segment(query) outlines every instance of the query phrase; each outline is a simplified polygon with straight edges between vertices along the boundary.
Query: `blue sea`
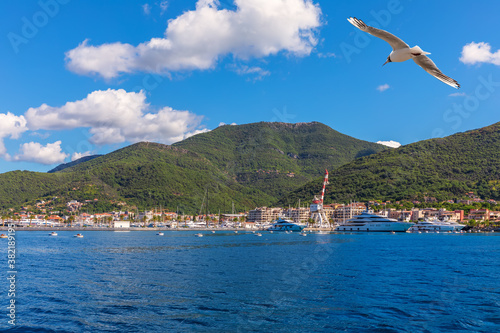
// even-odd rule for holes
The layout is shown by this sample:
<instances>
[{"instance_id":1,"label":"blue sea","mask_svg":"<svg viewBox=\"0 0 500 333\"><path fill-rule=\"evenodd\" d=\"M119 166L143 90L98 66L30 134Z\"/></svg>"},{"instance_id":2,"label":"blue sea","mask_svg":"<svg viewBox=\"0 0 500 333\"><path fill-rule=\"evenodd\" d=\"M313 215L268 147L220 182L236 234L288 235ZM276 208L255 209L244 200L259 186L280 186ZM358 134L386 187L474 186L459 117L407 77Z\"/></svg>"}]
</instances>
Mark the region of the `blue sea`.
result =
<instances>
[{"instance_id":1,"label":"blue sea","mask_svg":"<svg viewBox=\"0 0 500 333\"><path fill-rule=\"evenodd\" d=\"M306 238L297 234L263 233L262 238L250 233L219 232L203 232L206 237L195 237L193 231L167 231L164 236L157 236L155 231L120 232L100 231L83 232L85 238L73 238L74 232L60 232L58 237L49 237L47 232L17 232L16 325L13 329L8 323L8 285L4 278L0 329L16 332L500 332L500 234L392 234L386 233L338 234L308 234ZM4 262L1 267L7 267L7 241L0 239Z\"/></svg>"}]
</instances>

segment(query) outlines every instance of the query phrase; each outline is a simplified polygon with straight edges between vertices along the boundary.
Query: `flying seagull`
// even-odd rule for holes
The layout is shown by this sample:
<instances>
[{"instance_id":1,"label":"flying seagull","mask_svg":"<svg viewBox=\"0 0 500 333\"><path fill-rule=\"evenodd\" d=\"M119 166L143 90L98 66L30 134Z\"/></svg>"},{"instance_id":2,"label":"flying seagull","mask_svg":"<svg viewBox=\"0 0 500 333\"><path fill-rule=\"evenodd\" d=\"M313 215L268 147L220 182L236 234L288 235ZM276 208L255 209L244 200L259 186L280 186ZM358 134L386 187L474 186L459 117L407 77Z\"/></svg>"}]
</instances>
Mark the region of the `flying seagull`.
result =
<instances>
[{"instance_id":1,"label":"flying seagull","mask_svg":"<svg viewBox=\"0 0 500 333\"><path fill-rule=\"evenodd\" d=\"M418 45L411 48L403 41L389 32L366 25L363 21L354 17L351 17L347 20L353 25L361 30L381 39L382 39L390 44L393 50L387 58L387 61L382 65L384 65L390 62L402 62L411 59L426 71L441 81L457 89L460 88L460 84L455 80L443 74L438 68L432 60L428 57L426 55L431 53L423 51Z\"/></svg>"}]
</instances>

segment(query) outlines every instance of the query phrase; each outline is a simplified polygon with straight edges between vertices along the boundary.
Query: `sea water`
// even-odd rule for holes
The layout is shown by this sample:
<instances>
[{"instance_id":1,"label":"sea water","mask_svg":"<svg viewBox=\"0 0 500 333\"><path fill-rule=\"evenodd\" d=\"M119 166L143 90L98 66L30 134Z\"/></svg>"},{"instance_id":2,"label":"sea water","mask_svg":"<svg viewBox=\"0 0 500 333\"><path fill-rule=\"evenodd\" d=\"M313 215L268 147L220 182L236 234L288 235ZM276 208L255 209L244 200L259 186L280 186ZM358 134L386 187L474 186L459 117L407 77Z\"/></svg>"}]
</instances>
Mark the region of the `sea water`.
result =
<instances>
[{"instance_id":1,"label":"sea water","mask_svg":"<svg viewBox=\"0 0 500 333\"><path fill-rule=\"evenodd\" d=\"M500 234L400 234L378 233L344 234L308 234L306 238L296 233L264 233L258 238L253 233L203 232L205 237L194 237L195 231L167 231L163 237L152 231L120 232L94 231L82 232L85 238L73 238L75 232L63 231L56 237L49 237L48 232L18 231L16 249L16 327L8 324L7 280L3 285L0 328L15 332L283 332L500 332ZM7 268L6 239L0 239L4 261Z\"/></svg>"}]
</instances>

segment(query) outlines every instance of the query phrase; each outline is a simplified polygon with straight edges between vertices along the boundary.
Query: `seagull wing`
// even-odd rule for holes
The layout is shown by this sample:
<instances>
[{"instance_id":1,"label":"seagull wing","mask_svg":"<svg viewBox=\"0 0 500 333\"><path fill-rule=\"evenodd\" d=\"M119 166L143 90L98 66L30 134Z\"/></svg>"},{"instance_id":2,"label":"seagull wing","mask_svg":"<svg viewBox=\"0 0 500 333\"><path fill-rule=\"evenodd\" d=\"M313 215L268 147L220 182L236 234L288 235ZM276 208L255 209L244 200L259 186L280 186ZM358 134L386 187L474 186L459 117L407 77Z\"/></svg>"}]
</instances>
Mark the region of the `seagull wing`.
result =
<instances>
[{"instance_id":1,"label":"seagull wing","mask_svg":"<svg viewBox=\"0 0 500 333\"><path fill-rule=\"evenodd\" d=\"M393 50L407 48L409 48L408 44L407 44L402 40L394 35L386 31L369 26L368 26L361 20L354 17L349 17L351 18L347 19L350 23L361 30L381 39L382 39L390 44Z\"/></svg>"},{"instance_id":2,"label":"seagull wing","mask_svg":"<svg viewBox=\"0 0 500 333\"><path fill-rule=\"evenodd\" d=\"M455 80L447 76L442 73L431 59L425 55L421 55L419 56L413 57L414 62L421 67L426 71L441 81L457 89L460 89L460 84Z\"/></svg>"}]
</instances>

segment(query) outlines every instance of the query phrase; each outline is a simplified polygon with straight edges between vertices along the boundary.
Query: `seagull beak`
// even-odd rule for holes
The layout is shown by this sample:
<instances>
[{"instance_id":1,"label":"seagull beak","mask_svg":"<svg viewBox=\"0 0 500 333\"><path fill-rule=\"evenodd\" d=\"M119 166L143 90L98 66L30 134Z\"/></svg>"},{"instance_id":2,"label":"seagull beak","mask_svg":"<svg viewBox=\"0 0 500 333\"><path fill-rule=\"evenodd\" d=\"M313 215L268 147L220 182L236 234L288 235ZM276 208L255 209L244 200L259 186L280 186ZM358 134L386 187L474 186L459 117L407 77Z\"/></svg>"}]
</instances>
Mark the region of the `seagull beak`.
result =
<instances>
[{"instance_id":1,"label":"seagull beak","mask_svg":"<svg viewBox=\"0 0 500 333\"><path fill-rule=\"evenodd\" d=\"M390 59L390 56L388 56L386 62L381 66L383 66L388 63L393 61Z\"/></svg>"}]
</instances>

